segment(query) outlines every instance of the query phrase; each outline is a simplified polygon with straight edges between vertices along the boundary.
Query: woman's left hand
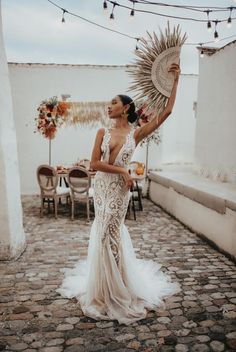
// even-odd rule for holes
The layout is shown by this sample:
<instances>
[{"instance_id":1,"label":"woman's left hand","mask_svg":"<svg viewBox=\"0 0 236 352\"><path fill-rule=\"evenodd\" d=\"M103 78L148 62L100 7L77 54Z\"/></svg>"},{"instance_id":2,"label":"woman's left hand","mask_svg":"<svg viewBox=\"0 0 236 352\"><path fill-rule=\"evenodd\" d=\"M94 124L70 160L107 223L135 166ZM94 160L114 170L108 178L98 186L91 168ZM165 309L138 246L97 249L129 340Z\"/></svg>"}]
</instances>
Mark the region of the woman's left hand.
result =
<instances>
[{"instance_id":1,"label":"woman's left hand","mask_svg":"<svg viewBox=\"0 0 236 352\"><path fill-rule=\"evenodd\" d=\"M124 169L124 172L122 174L123 180L124 178L125 186L126 190L129 190L133 185L133 179L132 179L130 170L128 170Z\"/></svg>"},{"instance_id":2,"label":"woman's left hand","mask_svg":"<svg viewBox=\"0 0 236 352\"><path fill-rule=\"evenodd\" d=\"M174 80L177 81L178 81L179 77L181 72L180 67L178 64L173 63L168 70L168 72L173 72L174 76Z\"/></svg>"}]
</instances>

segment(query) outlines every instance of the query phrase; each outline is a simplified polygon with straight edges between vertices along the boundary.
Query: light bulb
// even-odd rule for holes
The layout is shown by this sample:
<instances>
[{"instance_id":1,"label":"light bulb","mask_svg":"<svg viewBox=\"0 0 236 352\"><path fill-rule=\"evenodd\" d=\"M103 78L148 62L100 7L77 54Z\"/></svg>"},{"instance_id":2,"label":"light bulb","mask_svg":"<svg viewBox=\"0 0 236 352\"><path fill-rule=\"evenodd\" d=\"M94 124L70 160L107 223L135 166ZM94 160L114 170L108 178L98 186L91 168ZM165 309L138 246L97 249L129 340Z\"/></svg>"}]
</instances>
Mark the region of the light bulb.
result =
<instances>
[{"instance_id":1,"label":"light bulb","mask_svg":"<svg viewBox=\"0 0 236 352\"><path fill-rule=\"evenodd\" d=\"M134 9L132 9L130 13L130 17L133 18L134 16Z\"/></svg>"},{"instance_id":2,"label":"light bulb","mask_svg":"<svg viewBox=\"0 0 236 352\"><path fill-rule=\"evenodd\" d=\"M215 29L214 36L214 41L217 42L219 41L219 36L217 31Z\"/></svg>"},{"instance_id":3,"label":"light bulb","mask_svg":"<svg viewBox=\"0 0 236 352\"><path fill-rule=\"evenodd\" d=\"M227 21L227 28L231 28L232 24L232 20L230 16Z\"/></svg>"},{"instance_id":4,"label":"light bulb","mask_svg":"<svg viewBox=\"0 0 236 352\"><path fill-rule=\"evenodd\" d=\"M209 32L213 31L212 30L211 21L208 21L207 24L208 33Z\"/></svg>"},{"instance_id":5,"label":"light bulb","mask_svg":"<svg viewBox=\"0 0 236 352\"><path fill-rule=\"evenodd\" d=\"M105 0L103 3L103 9L105 12L108 8L107 3Z\"/></svg>"}]
</instances>

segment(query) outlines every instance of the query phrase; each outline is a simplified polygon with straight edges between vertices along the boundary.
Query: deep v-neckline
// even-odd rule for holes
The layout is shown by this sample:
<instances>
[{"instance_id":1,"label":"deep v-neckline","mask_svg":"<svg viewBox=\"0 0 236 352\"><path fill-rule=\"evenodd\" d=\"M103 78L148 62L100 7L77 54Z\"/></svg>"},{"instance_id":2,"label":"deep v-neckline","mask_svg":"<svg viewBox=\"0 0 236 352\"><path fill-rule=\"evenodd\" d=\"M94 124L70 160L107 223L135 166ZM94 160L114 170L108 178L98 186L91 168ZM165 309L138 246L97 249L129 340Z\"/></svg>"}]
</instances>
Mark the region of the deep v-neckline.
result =
<instances>
[{"instance_id":1,"label":"deep v-neckline","mask_svg":"<svg viewBox=\"0 0 236 352\"><path fill-rule=\"evenodd\" d=\"M113 163L111 164L110 161L110 156L111 152L110 148L111 134L109 130L110 129L107 129L108 135L109 136L107 144L108 145L108 149L109 153L108 162L110 165L116 165L115 164L121 152L126 144L128 140L128 138L133 129L132 127L128 133L127 133L125 137L124 142L120 148L115 158Z\"/></svg>"}]
</instances>

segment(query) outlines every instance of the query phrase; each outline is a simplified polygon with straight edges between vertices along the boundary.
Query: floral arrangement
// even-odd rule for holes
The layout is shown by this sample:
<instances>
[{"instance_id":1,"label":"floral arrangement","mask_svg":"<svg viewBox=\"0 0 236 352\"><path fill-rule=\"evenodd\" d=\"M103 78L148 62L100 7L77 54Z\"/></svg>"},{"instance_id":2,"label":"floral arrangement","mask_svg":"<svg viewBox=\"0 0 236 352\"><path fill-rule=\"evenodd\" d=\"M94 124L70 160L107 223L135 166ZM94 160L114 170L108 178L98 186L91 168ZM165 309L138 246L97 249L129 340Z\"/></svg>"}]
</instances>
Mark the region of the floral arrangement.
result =
<instances>
[{"instance_id":1,"label":"floral arrangement","mask_svg":"<svg viewBox=\"0 0 236 352\"><path fill-rule=\"evenodd\" d=\"M137 122L137 126L139 126L139 127L144 125L150 121L152 117L152 113L147 114L146 111L146 104L142 104L138 109L137 111L138 117ZM162 141L161 140L158 128L151 134L143 140L140 144L140 146L144 146L142 145L148 144L152 141L153 141L157 144L158 144Z\"/></svg>"},{"instance_id":2,"label":"floral arrangement","mask_svg":"<svg viewBox=\"0 0 236 352\"><path fill-rule=\"evenodd\" d=\"M69 104L63 101L59 101L57 97L53 95L53 97L47 100L42 101L37 109L39 113L37 118L35 118L36 122L36 130L42 134L46 138L51 139L55 138L56 133L58 128L65 122L65 119L68 114Z\"/></svg>"}]
</instances>

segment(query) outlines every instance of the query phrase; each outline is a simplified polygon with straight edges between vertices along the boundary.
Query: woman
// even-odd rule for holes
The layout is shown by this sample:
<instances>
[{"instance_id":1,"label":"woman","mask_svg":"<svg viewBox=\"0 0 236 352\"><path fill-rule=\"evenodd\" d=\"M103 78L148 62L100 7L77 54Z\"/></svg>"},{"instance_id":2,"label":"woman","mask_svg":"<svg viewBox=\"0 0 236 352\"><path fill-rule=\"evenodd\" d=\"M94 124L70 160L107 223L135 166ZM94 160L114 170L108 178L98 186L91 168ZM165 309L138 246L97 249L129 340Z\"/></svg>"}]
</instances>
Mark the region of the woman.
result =
<instances>
[{"instance_id":1,"label":"woman","mask_svg":"<svg viewBox=\"0 0 236 352\"><path fill-rule=\"evenodd\" d=\"M108 320L115 319L121 323L128 324L146 317L147 309L154 309L163 303L163 298L179 291L179 285L170 282L168 277L160 271L160 265L152 261L141 260L136 258L128 230L124 224L124 220L128 205L130 196L129 190L132 185L132 179L128 171L128 167L135 148L142 139L146 137L161 125L171 113L174 105L180 71L178 64L172 64L169 70L175 76L171 95L163 112L145 125L137 129L133 129L130 125L137 117L132 99L127 96L119 95L112 100L108 110L108 115L115 123L112 129L100 129L97 134L92 154L91 167L97 171L94 184L94 195L95 217L91 230L87 260L79 262L75 268L70 270L66 276L60 289L56 290L64 297L76 297L79 301L84 314L97 320L102 319Z\"/></svg>"}]
</instances>

